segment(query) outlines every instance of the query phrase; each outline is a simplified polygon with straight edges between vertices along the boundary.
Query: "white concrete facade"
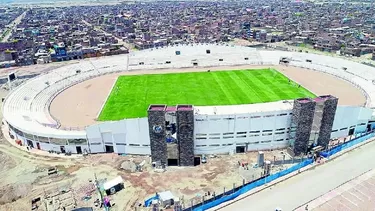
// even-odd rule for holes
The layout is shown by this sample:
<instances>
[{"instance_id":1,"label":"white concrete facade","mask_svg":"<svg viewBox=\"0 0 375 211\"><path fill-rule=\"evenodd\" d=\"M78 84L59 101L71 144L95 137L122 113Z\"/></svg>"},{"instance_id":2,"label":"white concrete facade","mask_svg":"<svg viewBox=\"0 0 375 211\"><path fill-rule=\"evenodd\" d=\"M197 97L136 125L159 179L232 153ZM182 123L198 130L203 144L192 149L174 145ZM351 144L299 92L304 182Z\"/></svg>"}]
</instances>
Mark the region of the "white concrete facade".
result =
<instances>
[{"instance_id":1,"label":"white concrete facade","mask_svg":"<svg viewBox=\"0 0 375 211\"><path fill-rule=\"evenodd\" d=\"M249 110L242 113L231 113L230 110L241 110L240 106L225 106L229 114L195 114L194 119L194 150L195 154L211 154L234 153L237 146L244 147L246 151L251 151L271 149L284 148L288 146L289 135L293 104L290 102L275 102L286 104L285 108L274 111L266 111L262 112ZM120 154L132 154L149 155L151 152L147 118L136 118L98 124L90 126L86 128L86 137L74 142L69 139L43 138L35 135L27 134L13 129L9 130L12 135L27 145L29 140L36 149L39 142L40 149L48 151L48 150L61 151L62 145L65 150L73 153L77 153L77 147L81 148L82 152L85 150L90 153L99 153L108 152L106 146L113 147L113 152ZM331 138L347 137L350 129L354 129L353 133L360 133L366 131L368 122L372 116L372 109L362 107L346 106L338 106L336 112L332 131ZM213 109L220 110L213 106L201 106L193 108L200 111ZM75 143L81 141L82 144Z\"/></svg>"},{"instance_id":2,"label":"white concrete facade","mask_svg":"<svg viewBox=\"0 0 375 211\"><path fill-rule=\"evenodd\" d=\"M95 59L83 60L78 63L62 67L32 79L19 86L8 95L3 104L3 114L6 123L12 126L10 133L25 144L31 143L37 149L58 151L62 149L76 153L78 149L94 153L105 152L108 147L113 149L114 153L137 154L150 154L150 145L147 118L130 119L113 122L105 122L83 128L79 130L63 130L56 119L49 113L49 105L55 96L69 87L85 80L95 77L116 72L143 69L172 68L193 67L195 62L200 67L235 65L259 65L278 64L281 57L287 57L292 59L290 65L307 68L328 73L348 81L362 90L367 99L365 107L351 107L339 106L337 110L331 138L343 137L347 135L350 129L355 128L356 132L366 130L368 121L374 119L375 95L375 68L343 59L313 54L278 51L264 51L246 47L222 45L212 45L200 44L168 47L135 52L128 55L120 55ZM256 150L285 147L288 143L288 129L290 122L292 103L275 102L268 105L262 104L218 107L195 107L195 154L226 153L235 150L236 146L244 146L249 150ZM207 49L211 50L210 54L205 53ZM180 51L181 55L176 55L176 51ZM82 71L78 75L77 70Z\"/></svg>"}]
</instances>

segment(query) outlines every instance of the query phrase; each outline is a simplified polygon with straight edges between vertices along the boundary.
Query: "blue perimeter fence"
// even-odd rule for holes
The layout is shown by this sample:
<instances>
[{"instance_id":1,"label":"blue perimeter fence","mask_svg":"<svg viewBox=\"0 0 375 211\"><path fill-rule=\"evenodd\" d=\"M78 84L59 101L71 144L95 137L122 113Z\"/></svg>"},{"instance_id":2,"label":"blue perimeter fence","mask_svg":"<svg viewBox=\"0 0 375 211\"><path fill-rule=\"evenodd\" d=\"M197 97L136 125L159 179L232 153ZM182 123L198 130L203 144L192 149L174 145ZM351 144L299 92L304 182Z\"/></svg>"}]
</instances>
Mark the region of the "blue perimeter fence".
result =
<instances>
[{"instance_id":1,"label":"blue perimeter fence","mask_svg":"<svg viewBox=\"0 0 375 211\"><path fill-rule=\"evenodd\" d=\"M263 185L298 170L311 164L314 162L313 159L307 159L291 167L277 173L270 175L266 177L262 177L249 183L228 191L222 194L215 196L215 197L200 203L188 208L184 209L184 211L203 211L219 205L220 204L232 200L241 195L255 188ZM333 148L328 151L321 153L321 156L326 157L326 158L339 152L369 139L375 136L374 131L369 133L363 133L351 140L347 142Z\"/></svg>"},{"instance_id":2,"label":"blue perimeter fence","mask_svg":"<svg viewBox=\"0 0 375 211\"><path fill-rule=\"evenodd\" d=\"M333 155L343 150L347 149L351 147L367 140L374 137L375 135L375 133L373 132L368 132L370 133L365 133L357 134L356 137L349 141L338 146L334 147L328 151L324 152L321 152L320 155L326 158L328 158Z\"/></svg>"},{"instance_id":3,"label":"blue perimeter fence","mask_svg":"<svg viewBox=\"0 0 375 211\"><path fill-rule=\"evenodd\" d=\"M144 206L146 207L150 207L153 200L157 200L160 198L156 195L152 197L146 200L145 199Z\"/></svg>"}]
</instances>

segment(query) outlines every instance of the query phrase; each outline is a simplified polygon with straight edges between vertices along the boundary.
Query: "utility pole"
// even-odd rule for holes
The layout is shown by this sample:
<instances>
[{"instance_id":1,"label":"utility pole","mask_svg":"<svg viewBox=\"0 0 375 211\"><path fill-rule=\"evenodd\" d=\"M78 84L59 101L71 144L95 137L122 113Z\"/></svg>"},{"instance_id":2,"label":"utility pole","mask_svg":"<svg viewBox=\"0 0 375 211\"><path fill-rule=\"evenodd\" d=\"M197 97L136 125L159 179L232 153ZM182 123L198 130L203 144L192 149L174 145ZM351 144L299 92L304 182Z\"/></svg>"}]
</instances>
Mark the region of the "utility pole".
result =
<instances>
[{"instance_id":1,"label":"utility pole","mask_svg":"<svg viewBox=\"0 0 375 211\"><path fill-rule=\"evenodd\" d=\"M103 196L99 186L99 181L97 179L96 173L94 173L95 183L95 185L98 191L100 196L101 204L103 204Z\"/></svg>"}]
</instances>

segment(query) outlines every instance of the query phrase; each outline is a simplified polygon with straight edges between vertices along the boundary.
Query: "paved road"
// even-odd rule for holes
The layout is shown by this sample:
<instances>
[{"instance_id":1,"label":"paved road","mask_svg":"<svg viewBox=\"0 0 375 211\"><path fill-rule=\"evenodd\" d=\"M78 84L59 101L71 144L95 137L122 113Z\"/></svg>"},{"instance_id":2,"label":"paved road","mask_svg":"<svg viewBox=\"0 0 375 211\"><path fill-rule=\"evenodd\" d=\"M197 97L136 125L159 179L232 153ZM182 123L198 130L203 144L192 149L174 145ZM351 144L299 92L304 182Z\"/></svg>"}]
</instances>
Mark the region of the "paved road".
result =
<instances>
[{"instance_id":1,"label":"paved road","mask_svg":"<svg viewBox=\"0 0 375 211\"><path fill-rule=\"evenodd\" d=\"M371 142L340 157L313 170L307 171L300 174L274 186L239 201L220 210L221 211L232 211L236 210L247 211L273 211L277 206L287 211L290 211L307 202L362 174L371 169L375 169L375 164L374 160L375 154L375 142Z\"/></svg>"},{"instance_id":2,"label":"paved road","mask_svg":"<svg viewBox=\"0 0 375 211\"><path fill-rule=\"evenodd\" d=\"M11 31L0 41L4 42L7 42L10 37L12 34L12 30L18 26L18 25L25 16L26 15L26 11L24 12L13 21L12 22L11 24L8 24L12 27L9 30Z\"/></svg>"}]
</instances>

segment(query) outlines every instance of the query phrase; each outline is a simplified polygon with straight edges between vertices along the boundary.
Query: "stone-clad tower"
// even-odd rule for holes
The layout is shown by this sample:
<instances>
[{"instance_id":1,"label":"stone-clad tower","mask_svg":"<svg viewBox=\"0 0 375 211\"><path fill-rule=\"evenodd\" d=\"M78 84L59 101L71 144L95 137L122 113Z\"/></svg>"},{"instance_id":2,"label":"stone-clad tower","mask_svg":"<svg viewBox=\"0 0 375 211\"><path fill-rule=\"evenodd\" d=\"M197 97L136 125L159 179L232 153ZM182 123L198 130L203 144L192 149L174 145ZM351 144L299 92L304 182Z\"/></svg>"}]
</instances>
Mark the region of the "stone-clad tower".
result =
<instances>
[{"instance_id":1,"label":"stone-clad tower","mask_svg":"<svg viewBox=\"0 0 375 211\"><path fill-rule=\"evenodd\" d=\"M338 102L338 98L335 97L330 95L326 95L328 96L320 96L319 99L324 100L324 105L322 114L322 118L320 126L319 136L317 140L317 145L327 148L329 143L333 124L336 111Z\"/></svg>"},{"instance_id":2,"label":"stone-clad tower","mask_svg":"<svg viewBox=\"0 0 375 211\"><path fill-rule=\"evenodd\" d=\"M155 162L159 161L163 164L167 164L167 144L165 139L166 135L165 120L165 114L166 106L164 105L150 105L148 111L149 136L150 136L151 157L153 162Z\"/></svg>"},{"instance_id":3,"label":"stone-clad tower","mask_svg":"<svg viewBox=\"0 0 375 211\"><path fill-rule=\"evenodd\" d=\"M290 140L292 147L293 153L298 156L307 152L310 137L310 133L312 128L312 124L314 116L315 106L315 101L309 98L303 98L294 100L293 112L290 136Z\"/></svg>"},{"instance_id":4,"label":"stone-clad tower","mask_svg":"<svg viewBox=\"0 0 375 211\"><path fill-rule=\"evenodd\" d=\"M177 138L179 145L179 164L182 166L193 166L194 164L194 113L192 105L179 105L178 104L176 113L177 117Z\"/></svg>"}]
</instances>

